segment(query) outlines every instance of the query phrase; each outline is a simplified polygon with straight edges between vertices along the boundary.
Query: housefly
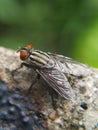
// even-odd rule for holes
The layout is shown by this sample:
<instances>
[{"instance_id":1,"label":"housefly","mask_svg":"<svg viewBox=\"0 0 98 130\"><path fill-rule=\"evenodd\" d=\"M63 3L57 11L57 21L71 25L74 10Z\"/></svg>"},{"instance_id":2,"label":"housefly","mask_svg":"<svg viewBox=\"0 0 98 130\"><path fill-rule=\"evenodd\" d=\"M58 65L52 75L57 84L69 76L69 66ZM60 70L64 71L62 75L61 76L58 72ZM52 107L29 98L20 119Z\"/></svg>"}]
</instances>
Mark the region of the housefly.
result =
<instances>
[{"instance_id":1,"label":"housefly","mask_svg":"<svg viewBox=\"0 0 98 130\"><path fill-rule=\"evenodd\" d=\"M31 68L37 73L38 77L40 76L44 81L60 95L64 98L70 100L70 99L74 99L75 96L74 91L69 80L70 75L71 76L80 77L83 75L85 75L89 72L87 72L88 66L85 65L70 58L66 57L65 56L52 53L48 52L44 52L39 50L35 50L32 46L32 45L29 44L25 46L24 47L19 49L18 52L20 52L20 58L23 62L24 61L21 65L22 66L30 67ZM35 83L34 81L31 86Z\"/></svg>"}]
</instances>

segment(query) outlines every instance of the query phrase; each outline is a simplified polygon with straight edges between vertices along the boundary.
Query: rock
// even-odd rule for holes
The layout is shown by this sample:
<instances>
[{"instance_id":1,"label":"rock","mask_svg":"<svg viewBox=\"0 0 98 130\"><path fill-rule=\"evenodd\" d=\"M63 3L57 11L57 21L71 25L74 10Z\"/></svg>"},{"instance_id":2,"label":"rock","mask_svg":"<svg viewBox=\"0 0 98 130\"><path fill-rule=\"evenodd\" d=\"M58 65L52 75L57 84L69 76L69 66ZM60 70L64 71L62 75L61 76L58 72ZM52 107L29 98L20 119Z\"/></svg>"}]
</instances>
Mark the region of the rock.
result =
<instances>
[{"instance_id":1,"label":"rock","mask_svg":"<svg viewBox=\"0 0 98 130\"><path fill-rule=\"evenodd\" d=\"M29 124L30 122L30 127L28 127L28 130L31 130L31 124L36 127L32 128L35 130L37 129L37 126L40 130L43 125L42 130L46 129L53 130L97 130L98 128L98 69L93 68L88 66L87 68L88 74L79 78L77 77L70 80L74 81L70 83L72 87L75 94L75 99L71 101L68 101L61 98L58 94L53 91L55 100L56 102L56 106L55 111L52 104L51 96L48 91L49 86L46 86L48 85L42 83L41 79L35 84L31 91L32 92L28 92L29 87L32 82L36 76L36 74L32 69L24 67L18 70L13 74L12 75L12 71L20 66L21 62L19 58L19 54L18 54L13 50L0 47L0 55L1 53L0 62L0 82L1 80L5 83L4 84L0 83L0 97L3 97L2 98L0 105L0 116L0 124L1 122L0 128L4 129L3 128L2 126L4 123L6 127L10 126L14 129L16 130L16 124L12 124L12 119L16 120L17 116L23 116L22 120L18 121L19 124L24 123L22 122ZM36 119L40 120L40 124L33 124L34 122L32 123L33 120L38 120ZM9 123L10 125L6 124L7 123L3 120L8 120L9 118ZM8 94L8 100L6 94L4 96L3 91ZM80 72L86 73L82 71L82 66ZM22 126L18 126L21 128L18 128L22 130ZM11 104L12 102L12 107L7 104ZM20 108L22 109L18 112L17 112ZM5 81L7 85L7 87L6 88ZM28 110L28 106L30 109L32 110ZM15 94L16 96L17 94L16 99L15 98ZM14 115L15 113L19 113L15 115ZM6 117L8 118L3 118Z\"/></svg>"}]
</instances>

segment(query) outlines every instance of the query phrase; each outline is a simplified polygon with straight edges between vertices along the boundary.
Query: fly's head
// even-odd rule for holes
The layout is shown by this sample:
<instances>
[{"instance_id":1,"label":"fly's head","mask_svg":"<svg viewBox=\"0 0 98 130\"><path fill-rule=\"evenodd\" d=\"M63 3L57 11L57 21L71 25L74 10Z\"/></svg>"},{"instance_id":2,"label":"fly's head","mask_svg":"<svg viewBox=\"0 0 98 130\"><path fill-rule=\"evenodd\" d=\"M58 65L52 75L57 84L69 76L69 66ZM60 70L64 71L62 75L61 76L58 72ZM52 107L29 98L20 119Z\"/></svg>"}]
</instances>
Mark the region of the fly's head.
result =
<instances>
[{"instance_id":1,"label":"fly's head","mask_svg":"<svg viewBox=\"0 0 98 130\"><path fill-rule=\"evenodd\" d=\"M29 44L25 46L24 47L19 49L17 52L20 52L20 59L24 61L27 60L31 53L32 49L32 45L30 44Z\"/></svg>"}]
</instances>

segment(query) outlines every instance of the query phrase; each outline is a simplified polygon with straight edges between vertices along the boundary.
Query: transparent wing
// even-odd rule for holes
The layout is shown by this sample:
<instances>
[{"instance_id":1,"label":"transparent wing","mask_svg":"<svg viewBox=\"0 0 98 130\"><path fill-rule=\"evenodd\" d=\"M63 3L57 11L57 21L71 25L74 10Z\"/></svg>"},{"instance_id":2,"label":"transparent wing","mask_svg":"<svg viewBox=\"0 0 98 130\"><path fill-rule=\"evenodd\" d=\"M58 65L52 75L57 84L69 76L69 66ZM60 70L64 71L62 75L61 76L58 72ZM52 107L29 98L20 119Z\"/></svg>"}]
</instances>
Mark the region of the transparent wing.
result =
<instances>
[{"instance_id":1,"label":"transparent wing","mask_svg":"<svg viewBox=\"0 0 98 130\"><path fill-rule=\"evenodd\" d=\"M69 100L74 98L74 93L72 88L71 87L71 86L68 81L67 77L61 72L56 69L51 69L53 70L47 69L43 69L41 70L36 71L41 75L41 76L44 80L45 81L47 82L49 86L53 88L56 92L66 99L70 99Z\"/></svg>"},{"instance_id":2,"label":"transparent wing","mask_svg":"<svg viewBox=\"0 0 98 130\"><path fill-rule=\"evenodd\" d=\"M86 65L77 61L73 60L72 58L66 57L62 55L52 54L54 53L48 53L52 58L56 60L56 63L57 61L59 65L62 70L63 73L66 73L71 74L77 76L84 75L84 76L89 74L90 73L90 69L88 68L91 68Z\"/></svg>"}]
</instances>

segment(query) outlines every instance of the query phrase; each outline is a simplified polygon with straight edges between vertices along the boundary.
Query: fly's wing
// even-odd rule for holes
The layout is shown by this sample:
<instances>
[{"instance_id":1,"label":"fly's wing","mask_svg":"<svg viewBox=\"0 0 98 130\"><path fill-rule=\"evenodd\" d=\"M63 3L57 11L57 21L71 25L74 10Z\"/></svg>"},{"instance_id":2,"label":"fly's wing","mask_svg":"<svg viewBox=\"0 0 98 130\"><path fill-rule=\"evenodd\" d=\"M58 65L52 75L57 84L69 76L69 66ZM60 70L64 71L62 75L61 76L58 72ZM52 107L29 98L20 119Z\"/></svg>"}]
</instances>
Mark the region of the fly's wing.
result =
<instances>
[{"instance_id":1,"label":"fly's wing","mask_svg":"<svg viewBox=\"0 0 98 130\"><path fill-rule=\"evenodd\" d=\"M48 84L50 87L51 87L59 94L64 98L66 99L70 99L69 100L74 98L74 94L73 90L70 85L68 81L68 80L64 74L56 69L53 68L52 70L50 69L44 69L36 71L41 75L41 76Z\"/></svg>"},{"instance_id":2,"label":"fly's wing","mask_svg":"<svg viewBox=\"0 0 98 130\"><path fill-rule=\"evenodd\" d=\"M52 54L54 53L48 53L48 55L49 55L54 59L57 61L60 66L60 67L62 70L62 72L66 74L67 72L67 74L71 74L77 76L81 76L81 75L85 76L90 74L90 70L88 66L79 62L72 59L73 58L66 57L62 55Z\"/></svg>"}]
</instances>

